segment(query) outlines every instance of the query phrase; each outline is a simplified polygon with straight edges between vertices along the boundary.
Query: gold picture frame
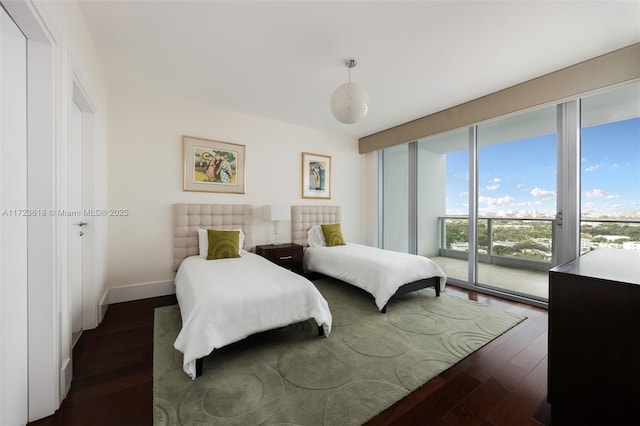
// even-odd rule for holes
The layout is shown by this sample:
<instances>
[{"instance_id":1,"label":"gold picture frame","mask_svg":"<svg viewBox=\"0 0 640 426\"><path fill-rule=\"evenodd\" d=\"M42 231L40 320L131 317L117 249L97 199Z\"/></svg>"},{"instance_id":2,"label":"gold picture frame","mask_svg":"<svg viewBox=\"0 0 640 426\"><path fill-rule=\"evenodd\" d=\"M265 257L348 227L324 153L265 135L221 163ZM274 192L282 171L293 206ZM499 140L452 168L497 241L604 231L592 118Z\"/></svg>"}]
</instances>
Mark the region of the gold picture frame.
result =
<instances>
[{"instance_id":1,"label":"gold picture frame","mask_svg":"<svg viewBox=\"0 0 640 426\"><path fill-rule=\"evenodd\" d=\"M302 155L302 198L313 199L331 199L332 180L331 156L313 153L303 152Z\"/></svg>"},{"instance_id":2,"label":"gold picture frame","mask_svg":"<svg viewBox=\"0 0 640 426\"><path fill-rule=\"evenodd\" d=\"M238 144L187 136L183 136L183 150L184 166L183 191L231 193L245 194L245 146Z\"/></svg>"}]
</instances>

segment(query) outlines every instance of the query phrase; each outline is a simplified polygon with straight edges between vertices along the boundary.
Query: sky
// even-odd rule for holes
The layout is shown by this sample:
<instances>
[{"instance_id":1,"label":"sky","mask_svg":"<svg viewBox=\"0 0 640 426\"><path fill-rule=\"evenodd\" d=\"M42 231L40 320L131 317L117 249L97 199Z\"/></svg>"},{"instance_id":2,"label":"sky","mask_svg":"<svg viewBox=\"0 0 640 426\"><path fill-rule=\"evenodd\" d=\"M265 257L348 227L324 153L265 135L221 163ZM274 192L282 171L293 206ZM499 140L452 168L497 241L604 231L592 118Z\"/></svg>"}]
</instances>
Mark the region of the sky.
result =
<instances>
[{"instance_id":1,"label":"sky","mask_svg":"<svg viewBox=\"0 0 640 426\"><path fill-rule=\"evenodd\" d=\"M557 169L556 134L481 147L478 154L479 198L479 210L481 215L492 212L505 214L511 212L535 212L539 215L554 216L556 209L556 173ZM599 214L619 217L632 210L640 214L640 117L582 129L581 140L581 203L582 215ZM447 214L468 214L468 151L447 154Z\"/></svg>"}]
</instances>

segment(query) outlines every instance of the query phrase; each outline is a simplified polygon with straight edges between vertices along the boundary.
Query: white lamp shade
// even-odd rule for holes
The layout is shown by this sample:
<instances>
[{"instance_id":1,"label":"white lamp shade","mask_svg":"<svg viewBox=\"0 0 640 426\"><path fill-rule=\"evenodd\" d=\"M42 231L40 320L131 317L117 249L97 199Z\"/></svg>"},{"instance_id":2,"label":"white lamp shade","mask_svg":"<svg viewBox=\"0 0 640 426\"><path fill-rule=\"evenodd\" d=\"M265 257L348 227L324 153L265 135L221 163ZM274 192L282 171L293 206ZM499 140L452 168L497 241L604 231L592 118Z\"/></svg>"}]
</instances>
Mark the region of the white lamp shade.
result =
<instances>
[{"instance_id":1,"label":"white lamp shade","mask_svg":"<svg viewBox=\"0 0 640 426\"><path fill-rule=\"evenodd\" d=\"M290 220L290 209L286 206L279 205L276 204L264 206L264 219L270 221Z\"/></svg>"},{"instance_id":2,"label":"white lamp shade","mask_svg":"<svg viewBox=\"0 0 640 426\"><path fill-rule=\"evenodd\" d=\"M331 110L335 118L341 122L347 124L352 124L358 121L366 115L368 111L369 97L365 89L355 83L349 82L338 87L332 95L330 104Z\"/></svg>"}]
</instances>

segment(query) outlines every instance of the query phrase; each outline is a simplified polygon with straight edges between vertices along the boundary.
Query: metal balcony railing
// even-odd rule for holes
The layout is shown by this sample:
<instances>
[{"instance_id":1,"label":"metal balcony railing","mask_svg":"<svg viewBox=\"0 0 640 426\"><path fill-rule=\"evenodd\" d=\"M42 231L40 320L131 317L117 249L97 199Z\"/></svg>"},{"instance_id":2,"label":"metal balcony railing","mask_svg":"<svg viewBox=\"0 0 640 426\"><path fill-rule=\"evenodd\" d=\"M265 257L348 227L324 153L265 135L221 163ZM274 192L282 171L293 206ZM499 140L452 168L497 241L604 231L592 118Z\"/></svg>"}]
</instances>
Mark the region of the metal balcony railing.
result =
<instances>
[{"instance_id":1,"label":"metal balcony railing","mask_svg":"<svg viewBox=\"0 0 640 426\"><path fill-rule=\"evenodd\" d=\"M478 217L478 262L528 270L546 271L554 265L553 257L555 236L552 218L492 217ZM603 224L620 224L622 233L629 234L617 239L609 235L593 240L586 238L581 239L580 250L581 254L603 246L621 248L625 245L631 249L640 250L640 220L628 219L596 219L586 218L581 221L581 230L590 225L596 229ZM439 217L440 235L440 256L468 260L468 217L448 215ZM630 232L629 226L638 228L638 232ZM607 232L611 231L610 225Z\"/></svg>"},{"instance_id":2,"label":"metal balcony railing","mask_svg":"<svg viewBox=\"0 0 640 426\"><path fill-rule=\"evenodd\" d=\"M520 269L547 271L553 265L553 219L547 218L487 217L480 217L478 225L478 259L480 263L491 264ZM439 217L441 239L440 244L440 256L467 260L468 256L468 216L450 216ZM454 227L457 236L449 238Z\"/></svg>"}]
</instances>

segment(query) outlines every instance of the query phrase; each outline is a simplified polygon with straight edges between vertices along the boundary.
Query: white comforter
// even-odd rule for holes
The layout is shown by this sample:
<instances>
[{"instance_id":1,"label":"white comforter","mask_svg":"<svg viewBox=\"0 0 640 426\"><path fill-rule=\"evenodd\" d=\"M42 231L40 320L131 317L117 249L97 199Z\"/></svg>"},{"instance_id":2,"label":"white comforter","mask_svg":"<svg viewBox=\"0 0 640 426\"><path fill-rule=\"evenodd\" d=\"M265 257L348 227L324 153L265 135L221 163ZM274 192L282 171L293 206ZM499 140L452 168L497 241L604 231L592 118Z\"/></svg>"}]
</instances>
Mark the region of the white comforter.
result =
<instances>
[{"instance_id":1,"label":"white comforter","mask_svg":"<svg viewBox=\"0 0 640 426\"><path fill-rule=\"evenodd\" d=\"M325 337L330 334L332 317L326 300L309 280L274 264L259 255L243 251L241 258L208 260L195 256L186 258L179 267L175 280L176 292L182 318L182 328L173 346L183 353L183 369L192 379L196 376L195 360L211 353L215 348L219 348L261 331L277 328L312 318L324 329Z\"/></svg>"},{"instance_id":2,"label":"white comforter","mask_svg":"<svg viewBox=\"0 0 640 426\"><path fill-rule=\"evenodd\" d=\"M304 254L304 271L314 271L336 278L365 290L372 294L375 298L375 303L381 311L389 300L402 285L419 280L434 277L440 277L440 289L443 290L447 279L446 274L438 265L426 257L351 243L344 245L325 247L308 247Z\"/></svg>"}]
</instances>

